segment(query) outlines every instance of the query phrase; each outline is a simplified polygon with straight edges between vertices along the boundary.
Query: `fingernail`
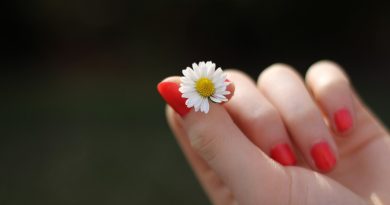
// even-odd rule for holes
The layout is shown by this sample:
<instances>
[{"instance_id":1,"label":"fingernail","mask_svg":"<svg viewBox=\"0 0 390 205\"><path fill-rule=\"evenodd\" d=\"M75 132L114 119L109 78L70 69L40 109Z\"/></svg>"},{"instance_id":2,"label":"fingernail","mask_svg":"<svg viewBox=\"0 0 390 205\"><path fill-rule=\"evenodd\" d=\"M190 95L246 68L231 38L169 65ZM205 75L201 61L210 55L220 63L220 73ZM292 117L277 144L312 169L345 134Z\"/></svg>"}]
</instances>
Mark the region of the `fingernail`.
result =
<instances>
[{"instance_id":1,"label":"fingernail","mask_svg":"<svg viewBox=\"0 0 390 205\"><path fill-rule=\"evenodd\" d=\"M314 160L316 167L320 170L324 172L328 172L332 170L336 163L336 159L329 146L327 142L320 142L318 143L313 145L312 149L311 150L311 155Z\"/></svg>"},{"instance_id":2,"label":"fingernail","mask_svg":"<svg viewBox=\"0 0 390 205\"><path fill-rule=\"evenodd\" d=\"M182 95L179 90L179 86L177 83L171 82L162 82L158 84L157 89L160 94L167 104L171 106L180 116L184 117L190 110L186 105L185 103L186 99L182 98L181 95Z\"/></svg>"},{"instance_id":3,"label":"fingernail","mask_svg":"<svg viewBox=\"0 0 390 205\"><path fill-rule=\"evenodd\" d=\"M353 121L350 111L346 108L343 108L334 113L334 118L335 124L338 132L343 133L341 132L345 132L348 130L352 127Z\"/></svg>"},{"instance_id":4,"label":"fingernail","mask_svg":"<svg viewBox=\"0 0 390 205\"><path fill-rule=\"evenodd\" d=\"M279 144L275 146L272 148L270 153L271 157L272 158L281 164L285 166L294 165L296 164L296 159L295 155L289 145L285 143L281 144Z\"/></svg>"}]
</instances>

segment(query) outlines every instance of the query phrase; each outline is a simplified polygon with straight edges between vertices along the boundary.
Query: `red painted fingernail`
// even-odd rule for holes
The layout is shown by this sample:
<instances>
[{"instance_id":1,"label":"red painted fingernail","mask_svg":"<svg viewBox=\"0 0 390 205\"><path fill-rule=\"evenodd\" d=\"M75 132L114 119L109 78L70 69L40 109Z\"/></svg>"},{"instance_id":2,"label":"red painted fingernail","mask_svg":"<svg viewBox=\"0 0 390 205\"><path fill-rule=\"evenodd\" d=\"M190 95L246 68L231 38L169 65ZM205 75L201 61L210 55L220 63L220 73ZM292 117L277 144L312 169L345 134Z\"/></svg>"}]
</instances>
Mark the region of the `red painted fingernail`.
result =
<instances>
[{"instance_id":1,"label":"red painted fingernail","mask_svg":"<svg viewBox=\"0 0 390 205\"><path fill-rule=\"evenodd\" d=\"M334 114L334 119L337 130L338 131L342 133L342 132L346 132L348 130L352 127L353 121L351 114L347 108L343 108L339 110Z\"/></svg>"},{"instance_id":2,"label":"red painted fingernail","mask_svg":"<svg viewBox=\"0 0 390 205\"><path fill-rule=\"evenodd\" d=\"M296 164L296 159L295 155L289 145L285 143L281 144L279 144L275 146L272 148L270 153L271 157L272 158L281 164L285 166L294 165Z\"/></svg>"},{"instance_id":3,"label":"red painted fingernail","mask_svg":"<svg viewBox=\"0 0 390 205\"><path fill-rule=\"evenodd\" d=\"M329 146L327 142L320 142L318 143L313 145L312 149L311 150L311 155L314 160L316 167L320 170L324 172L328 172L332 170L336 163L336 159Z\"/></svg>"},{"instance_id":4,"label":"red painted fingernail","mask_svg":"<svg viewBox=\"0 0 390 205\"><path fill-rule=\"evenodd\" d=\"M182 95L180 91L179 90L179 86L177 83L171 82L162 82L158 84L157 89L160 94L163 98L180 116L184 117L190 110L185 104L186 100L180 96Z\"/></svg>"}]
</instances>

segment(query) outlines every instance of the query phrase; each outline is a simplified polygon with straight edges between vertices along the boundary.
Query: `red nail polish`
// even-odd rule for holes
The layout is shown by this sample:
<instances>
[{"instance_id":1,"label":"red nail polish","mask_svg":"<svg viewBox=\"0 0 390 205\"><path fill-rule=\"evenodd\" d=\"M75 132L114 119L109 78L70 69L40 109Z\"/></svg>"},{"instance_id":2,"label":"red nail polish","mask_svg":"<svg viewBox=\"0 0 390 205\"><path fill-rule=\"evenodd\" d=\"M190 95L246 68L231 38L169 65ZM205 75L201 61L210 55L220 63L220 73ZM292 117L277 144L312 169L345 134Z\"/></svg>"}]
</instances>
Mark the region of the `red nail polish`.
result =
<instances>
[{"instance_id":1,"label":"red nail polish","mask_svg":"<svg viewBox=\"0 0 390 205\"><path fill-rule=\"evenodd\" d=\"M281 144L279 144L275 146L272 148L270 153L271 157L272 158L281 164L285 166L294 165L296 164L296 159L295 155L289 145L285 143Z\"/></svg>"},{"instance_id":2,"label":"red nail polish","mask_svg":"<svg viewBox=\"0 0 390 205\"><path fill-rule=\"evenodd\" d=\"M314 160L316 167L320 170L324 172L328 172L332 170L336 163L336 159L329 146L327 142L320 142L318 143L313 145L312 149L311 150L311 155Z\"/></svg>"},{"instance_id":3,"label":"red nail polish","mask_svg":"<svg viewBox=\"0 0 390 205\"><path fill-rule=\"evenodd\" d=\"M348 130L352 127L353 122L351 114L348 109L344 108L343 108L339 110L334 114L334 119L337 130L338 131L342 133Z\"/></svg>"},{"instance_id":4,"label":"red nail polish","mask_svg":"<svg viewBox=\"0 0 390 205\"><path fill-rule=\"evenodd\" d=\"M182 94L179 90L179 84L172 82L162 82L158 84L157 89L160 94L163 98L180 116L184 117L190 110L191 109L187 107L185 103L186 99L181 97Z\"/></svg>"}]
</instances>

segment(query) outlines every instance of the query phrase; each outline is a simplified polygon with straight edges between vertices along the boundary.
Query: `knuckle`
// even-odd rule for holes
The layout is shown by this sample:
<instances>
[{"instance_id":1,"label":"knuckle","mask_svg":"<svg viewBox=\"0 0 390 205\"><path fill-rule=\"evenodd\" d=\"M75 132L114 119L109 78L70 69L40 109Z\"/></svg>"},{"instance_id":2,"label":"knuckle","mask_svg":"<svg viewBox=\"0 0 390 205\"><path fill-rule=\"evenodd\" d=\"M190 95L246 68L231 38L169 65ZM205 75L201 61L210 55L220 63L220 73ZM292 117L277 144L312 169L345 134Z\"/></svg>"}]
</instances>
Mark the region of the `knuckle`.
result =
<instances>
[{"instance_id":1,"label":"knuckle","mask_svg":"<svg viewBox=\"0 0 390 205\"><path fill-rule=\"evenodd\" d=\"M217 154L217 148L219 145L219 140L220 136L216 135L215 136L213 132L208 132L202 131L204 132L193 133L189 133L190 143L193 149L199 153L205 160L209 162L214 160L216 158Z\"/></svg>"},{"instance_id":2,"label":"knuckle","mask_svg":"<svg viewBox=\"0 0 390 205\"><path fill-rule=\"evenodd\" d=\"M257 106L257 108L253 110L249 113L248 117L248 121L257 126L265 125L267 124L276 122L278 119L278 114L277 110L271 107L263 108L265 107Z\"/></svg>"},{"instance_id":3,"label":"knuckle","mask_svg":"<svg viewBox=\"0 0 390 205\"><path fill-rule=\"evenodd\" d=\"M310 106L305 106L297 105L292 108L293 111L294 109L294 112L290 114L287 114L285 117L286 122L292 126L299 126L308 122L312 122L314 120L312 119L317 119L318 115L318 114L315 109Z\"/></svg>"},{"instance_id":4,"label":"knuckle","mask_svg":"<svg viewBox=\"0 0 390 205\"><path fill-rule=\"evenodd\" d=\"M288 181L288 186L289 192L288 203L286 203L290 205L293 204L298 204L307 205L307 197L309 196L310 190L308 187L308 183L306 178L311 178L310 173L305 170L302 174L301 172L303 171L292 168L288 168L286 170Z\"/></svg>"}]
</instances>

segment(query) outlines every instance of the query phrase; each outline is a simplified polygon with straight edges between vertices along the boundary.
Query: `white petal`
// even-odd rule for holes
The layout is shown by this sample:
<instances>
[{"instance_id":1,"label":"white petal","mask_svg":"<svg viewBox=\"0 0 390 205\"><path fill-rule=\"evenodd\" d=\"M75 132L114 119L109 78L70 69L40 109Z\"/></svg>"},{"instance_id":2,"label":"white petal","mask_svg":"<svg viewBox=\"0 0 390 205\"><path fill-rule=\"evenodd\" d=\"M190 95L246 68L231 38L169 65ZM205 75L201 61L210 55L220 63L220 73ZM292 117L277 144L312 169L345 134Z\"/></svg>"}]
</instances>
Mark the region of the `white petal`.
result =
<instances>
[{"instance_id":1,"label":"white petal","mask_svg":"<svg viewBox=\"0 0 390 205\"><path fill-rule=\"evenodd\" d=\"M219 94L223 94L224 91L226 91L226 87L224 86L220 87L215 88L215 93Z\"/></svg>"},{"instance_id":2,"label":"white petal","mask_svg":"<svg viewBox=\"0 0 390 205\"><path fill-rule=\"evenodd\" d=\"M188 82L182 83L184 82L180 83L181 88L182 87L186 86L187 87L195 87L195 83Z\"/></svg>"},{"instance_id":3,"label":"white petal","mask_svg":"<svg viewBox=\"0 0 390 205\"><path fill-rule=\"evenodd\" d=\"M193 100L191 99L187 99L185 103L188 108L194 107L193 106Z\"/></svg>"},{"instance_id":4,"label":"white petal","mask_svg":"<svg viewBox=\"0 0 390 205\"><path fill-rule=\"evenodd\" d=\"M194 106L196 112L198 112L200 110L203 100L201 97L199 101L197 101L197 102Z\"/></svg>"},{"instance_id":5,"label":"white petal","mask_svg":"<svg viewBox=\"0 0 390 205\"><path fill-rule=\"evenodd\" d=\"M195 81L198 79L197 76L196 76L191 68L187 67L187 69L183 70L183 74L186 78L190 80Z\"/></svg>"},{"instance_id":6,"label":"white petal","mask_svg":"<svg viewBox=\"0 0 390 205\"><path fill-rule=\"evenodd\" d=\"M213 97L214 96L210 96L210 100L216 103L220 103L223 101L221 99Z\"/></svg>"},{"instance_id":7,"label":"white petal","mask_svg":"<svg viewBox=\"0 0 390 205\"><path fill-rule=\"evenodd\" d=\"M217 93L213 95L214 98L223 99L227 98L223 95L221 94L217 94Z\"/></svg>"},{"instance_id":8,"label":"white petal","mask_svg":"<svg viewBox=\"0 0 390 205\"><path fill-rule=\"evenodd\" d=\"M227 98L218 99L222 102L227 102L229 100Z\"/></svg>"},{"instance_id":9,"label":"white petal","mask_svg":"<svg viewBox=\"0 0 390 205\"><path fill-rule=\"evenodd\" d=\"M199 94L197 93L185 93L180 96L183 98L192 99L197 98L198 95L199 97Z\"/></svg>"},{"instance_id":10,"label":"white petal","mask_svg":"<svg viewBox=\"0 0 390 205\"><path fill-rule=\"evenodd\" d=\"M227 95L231 94L231 92L227 90L223 92L223 95Z\"/></svg>"},{"instance_id":11,"label":"white petal","mask_svg":"<svg viewBox=\"0 0 390 205\"><path fill-rule=\"evenodd\" d=\"M208 74L212 72L212 67L208 67L206 68L205 77L210 79L209 75L211 74Z\"/></svg>"},{"instance_id":12,"label":"white petal","mask_svg":"<svg viewBox=\"0 0 390 205\"><path fill-rule=\"evenodd\" d=\"M190 77L189 72L191 70L193 70L189 67L185 68L187 69L182 70L183 75L188 78Z\"/></svg>"},{"instance_id":13,"label":"white petal","mask_svg":"<svg viewBox=\"0 0 390 205\"><path fill-rule=\"evenodd\" d=\"M201 101L197 101L195 105L192 107L194 107L196 112L198 112L200 110L202 101L200 100Z\"/></svg>"},{"instance_id":14,"label":"white petal","mask_svg":"<svg viewBox=\"0 0 390 205\"><path fill-rule=\"evenodd\" d=\"M184 83L180 83L180 87L193 88L195 88L195 85L191 84Z\"/></svg>"},{"instance_id":15,"label":"white petal","mask_svg":"<svg viewBox=\"0 0 390 205\"><path fill-rule=\"evenodd\" d=\"M213 83L215 87L224 86L226 87L225 82L224 84L225 79L217 80L216 81L214 78Z\"/></svg>"},{"instance_id":16,"label":"white petal","mask_svg":"<svg viewBox=\"0 0 390 205\"><path fill-rule=\"evenodd\" d=\"M228 99L227 100L226 96L222 95L214 95L211 97L213 97L219 100L223 101L227 101Z\"/></svg>"},{"instance_id":17,"label":"white petal","mask_svg":"<svg viewBox=\"0 0 390 205\"><path fill-rule=\"evenodd\" d=\"M221 81L224 82L226 79L226 75L222 74L218 75L213 75L213 78L211 78L215 81L219 81L217 82Z\"/></svg>"},{"instance_id":18,"label":"white petal","mask_svg":"<svg viewBox=\"0 0 390 205\"><path fill-rule=\"evenodd\" d=\"M225 89L225 90L220 89L218 90L217 88L214 94L217 95L227 95L231 93L231 92Z\"/></svg>"},{"instance_id":19,"label":"white petal","mask_svg":"<svg viewBox=\"0 0 390 205\"><path fill-rule=\"evenodd\" d=\"M220 93L218 92L222 92L228 89L227 88L227 87L223 85L224 86L219 86L215 87L215 92Z\"/></svg>"},{"instance_id":20,"label":"white petal","mask_svg":"<svg viewBox=\"0 0 390 205\"><path fill-rule=\"evenodd\" d=\"M219 98L220 99L225 97L223 94L219 93L215 93L211 96L215 98Z\"/></svg>"},{"instance_id":21,"label":"white petal","mask_svg":"<svg viewBox=\"0 0 390 205\"><path fill-rule=\"evenodd\" d=\"M182 97L185 98L193 98L197 96L199 96L199 95L196 91L194 92L187 92L182 94Z\"/></svg>"},{"instance_id":22,"label":"white petal","mask_svg":"<svg viewBox=\"0 0 390 205\"><path fill-rule=\"evenodd\" d=\"M193 62L192 67L194 70L197 69L198 69L198 64L194 63Z\"/></svg>"},{"instance_id":23,"label":"white petal","mask_svg":"<svg viewBox=\"0 0 390 205\"><path fill-rule=\"evenodd\" d=\"M207 114L209 111L209 103L207 98L203 98L202 100L201 111Z\"/></svg>"},{"instance_id":24,"label":"white petal","mask_svg":"<svg viewBox=\"0 0 390 205\"><path fill-rule=\"evenodd\" d=\"M205 64L203 61L199 63L198 69L195 70L194 68L194 70L198 77L198 79L202 77L203 77L203 71L205 68Z\"/></svg>"},{"instance_id":25,"label":"white petal","mask_svg":"<svg viewBox=\"0 0 390 205\"><path fill-rule=\"evenodd\" d=\"M197 104L201 101L201 97L198 95L194 95L196 96L191 96L191 98L188 98L188 100L186 102L187 107L192 107Z\"/></svg>"},{"instance_id":26,"label":"white petal","mask_svg":"<svg viewBox=\"0 0 390 205\"><path fill-rule=\"evenodd\" d=\"M183 86L179 88L179 91L182 93L186 93L196 91L194 87L190 86Z\"/></svg>"},{"instance_id":27,"label":"white petal","mask_svg":"<svg viewBox=\"0 0 390 205\"><path fill-rule=\"evenodd\" d=\"M213 78L221 76L223 72L221 68L219 68L214 72L213 77Z\"/></svg>"},{"instance_id":28,"label":"white petal","mask_svg":"<svg viewBox=\"0 0 390 205\"><path fill-rule=\"evenodd\" d=\"M209 67L213 64L212 63L211 61L207 61L206 64L207 67Z\"/></svg>"},{"instance_id":29,"label":"white petal","mask_svg":"<svg viewBox=\"0 0 390 205\"><path fill-rule=\"evenodd\" d=\"M200 68L200 76L203 77L201 78L206 77L207 71L207 67L202 67L204 68Z\"/></svg>"},{"instance_id":30,"label":"white petal","mask_svg":"<svg viewBox=\"0 0 390 205\"><path fill-rule=\"evenodd\" d=\"M200 69L201 68L204 68L206 65L207 64L203 61L202 60L199 64Z\"/></svg>"},{"instance_id":31,"label":"white petal","mask_svg":"<svg viewBox=\"0 0 390 205\"><path fill-rule=\"evenodd\" d=\"M208 69L208 67L206 65L205 63L203 67L200 67L201 78L202 77L207 77Z\"/></svg>"},{"instance_id":32,"label":"white petal","mask_svg":"<svg viewBox=\"0 0 390 205\"><path fill-rule=\"evenodd\" d=\"M194 84L196 83L191 79L186 77L185 77L181 77L180 79L181 83L186 84L191 84L189 85Z\"/></svg>"},{"instance_id":33,"label":"white petal","mask_svg":"<svg viewBox=\"0 0 390 205\"><path fill-rule=\"evenodd\" d=\"M195 81L199 79L200 77L201 79L201 72L200 74L201 67L199 66L196 68L194 68L193 72L196 77L196 80Z\"/></svg>"},{"instance_id":34,"label":"white petal","mask_svg":"<svg viewBox=\"0 0 390 205\"><path fill-rule=\"evenodd\" d=\"M199 66L197 69L191 70L191 72L194 77L194 81L196 82L201 76L199 72L199 68L200 70Z\"/></svg>"},{"instance_id":35,"label":"white petal","mask_svg":"<svg viewBox=\"0 0 390 205\"><path fill-rule=\"evenodd\" d=\"M180 88L187 88L185 89L189 88L193 88L196 86L190 85L189 85L186 83L180 83Z\"/></svg>"},{"instance_id":36,"label":"white petal","mask_svg":"<svg viewBox=\"0 0 390 205\"><path fill-rule=\"evenodd\" d=\"M203 96L202 98L201 96L200 101L198 101L198 102L194 107L196 112L201 111L201 107L203 100Z\"/></svg>"},{"instance_id":37,"label":"white petal","mask_svg":"<svg viewBox=\"0 0 390 205\"><path fill-rule=\"evenodd\" d=\"M187 68L182 70L182 74L186 77L188 76L187 72L188 74L188 66Z\"/></svg>"},{"instance_id":38,"label":"white petal","mask_svg":"<svg viewBox=\"0 0 390 205\"><path fill-rule=\"evenodd\" d=\"M207 72L206 77L210 79L213 79L213 75L215 71L215 64L212 63L211 65L207 67Z\"/></svg>"}]
</instances>

